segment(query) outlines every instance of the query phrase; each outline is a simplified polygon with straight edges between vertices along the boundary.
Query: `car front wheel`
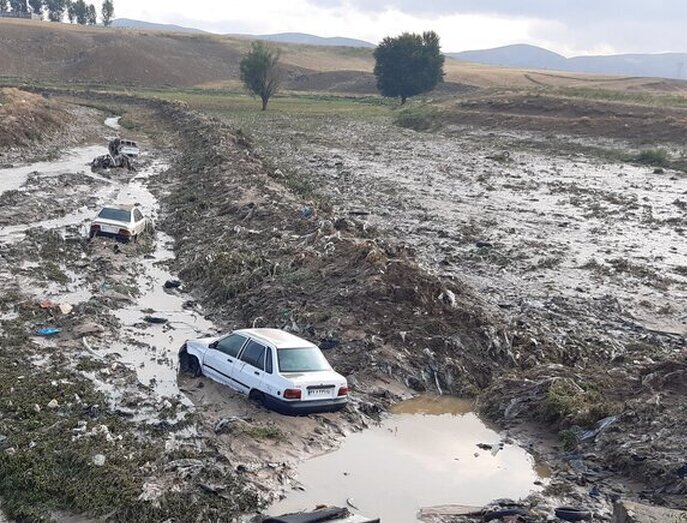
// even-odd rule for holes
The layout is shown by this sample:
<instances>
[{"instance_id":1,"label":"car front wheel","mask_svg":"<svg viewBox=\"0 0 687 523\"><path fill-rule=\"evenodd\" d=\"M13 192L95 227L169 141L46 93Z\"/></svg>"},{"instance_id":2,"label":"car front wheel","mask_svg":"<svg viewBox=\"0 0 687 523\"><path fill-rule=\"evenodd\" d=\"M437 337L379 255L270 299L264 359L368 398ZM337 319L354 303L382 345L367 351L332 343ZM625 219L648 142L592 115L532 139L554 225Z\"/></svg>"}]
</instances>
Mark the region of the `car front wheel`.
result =
<instances>
[{"instance_id":1,"label":"car front wheel","mask_svg":"<svg viewBox=\"0 0 687 523\"><path fill-rule=\"evenodd\" d=\"M195 356L188 354L185 345L181 350L179 356L179 366L180 372L186 373L194 377L198 377L202 375L201 367L198 360Z\"/></svg>"}]
</instances>

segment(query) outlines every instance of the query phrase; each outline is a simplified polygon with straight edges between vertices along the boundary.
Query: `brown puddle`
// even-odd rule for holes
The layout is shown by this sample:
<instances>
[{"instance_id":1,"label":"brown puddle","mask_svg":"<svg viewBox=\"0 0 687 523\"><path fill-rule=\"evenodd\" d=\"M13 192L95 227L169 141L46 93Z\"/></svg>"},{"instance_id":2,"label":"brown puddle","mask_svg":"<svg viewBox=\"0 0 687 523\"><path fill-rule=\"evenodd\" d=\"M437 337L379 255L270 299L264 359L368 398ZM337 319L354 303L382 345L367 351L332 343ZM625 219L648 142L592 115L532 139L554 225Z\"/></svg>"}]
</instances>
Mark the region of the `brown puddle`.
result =
<instances>
[{"instance_id":1,"label":"brown puddle","mask_svg":"<svg viewBox=\"0 0 687 523\"><path fill-rule=\"evenodd\" d=\"M397 405L390 416L377 427L349 436L338 451L306 461L299 466L298 479L305 490L293 492L270 509L271 514L280 514L310 509L321 504L355 507L363 514L380 518L385 522L414 523L419 508L444 504L483 505L497 498L520 498L539 488L534 482L542 479L542 470L525 450L514 444L505 444L500 434L486 426L472 411L473 405L469 401L443 396L422 396ZM482 450L477 444L493 444L493 450Z\"/></svg>"}]
</instances>

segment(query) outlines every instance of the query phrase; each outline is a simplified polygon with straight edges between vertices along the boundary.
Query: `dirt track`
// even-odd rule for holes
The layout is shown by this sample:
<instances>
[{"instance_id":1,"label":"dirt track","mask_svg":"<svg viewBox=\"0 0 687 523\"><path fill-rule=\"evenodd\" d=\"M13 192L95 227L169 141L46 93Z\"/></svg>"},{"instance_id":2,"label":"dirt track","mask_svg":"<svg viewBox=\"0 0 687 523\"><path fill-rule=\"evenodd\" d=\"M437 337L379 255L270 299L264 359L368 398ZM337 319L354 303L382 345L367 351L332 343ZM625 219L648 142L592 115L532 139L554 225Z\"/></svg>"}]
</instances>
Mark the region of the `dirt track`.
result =
<instances>
[{"instance_id":1,"label":"dirt track","mask_svg":"<svg viewBox=\"0 0 687 523\"><path fill-rule=\"evenodd\" d=\"M42 209L52 218L70 215L69 223L49 222L34 230L7 230L1 268L7 275L1 307L4 362L14 361L19 346L27 355L2 383L18 383L7 419L48 426L47 445L36 448L10 425L0 424L15 451L2 456L6 482L26 465L15 459L46 460L61 473L63 464L51 461L50 445L63 444L77 464L94 493L88 502L74 493L46 493L61 507L100 515L116 509L114 519L146 521L184 514L222 520L277 496L295 473L281 458L300 457L329 449L348 431L363 428L410 390L440 390L466 395L492 385L486 406L518 435L526 432L514 420L532 417L550 427L588 426L607 413L620 416L613 429L567 453L547 445L540 450L557 467L548 497L530 500L544 507L562 499L586 503L608 512L608 500L614 493L682 507L685 487L678 463L684 441L678 428L684 419L684 333L653 332L684 328L685 253L651 241L650 230L682 240L679 185L685 178L669 173L657 178L645 169L605 165L588 158L545 160L528 151L516 151L507 162L485 158L503 151L499 139L468 135L461 141L397 130L384 124L324 122L314 130L309 122L268 121L253 130L258 153L228 127L176 105L121 99L111 101L135 123L155 132L144 177L116 174L104 180L76 172L62 173L64 184L46 184L51 204L18 218L2 206L11 227L41 220ZM283 327L337 345L329 357L356 388L352 406L342 415L315 416L300 424L262 411L208 381L183 379L177 394L174 354L177 337L256 323ZM149 242L126 246L80 239L80 223L98 202L91 195L110 186L143 201L159 216L159 233ZM140 320L161 299L170 318L195 317L188 326L154 327ZM38 404L32 386L66 379L56 412ZM74 295L75 312L63 316L38 306L47 289L54 296ZM30 178L14 197L29 207L45 198ZM26 334L47 322L65 331L54 341L42 342ZM171 271L185 282L178 296L159 288ZM114 481L123 496L113 499L104 484L122 469L132 476ZM603 259L592 265L586 248L602 236ZM641 436L658 419L666 437L647 442ZM70 430L93 435L67 443L60 440L61 422ZM14 498L12 512L33 517L36 506ZM105 452L113 467L92 468L93 453ZM639 487L623 479L631 469L645 477ZM592 392L612 386L617 393L601 402ZM592 481L603 489L600 501L588 496ZM571 402L556 405L562 383ZM71 214L70 205L85 205L84 216ZM46 405L56 392L40 389ZM617 472L601 479L597 470ZM636 241L650 253L629 246ZM313 441L312 430L326 437Z\"/></svg>"}]
</instances>

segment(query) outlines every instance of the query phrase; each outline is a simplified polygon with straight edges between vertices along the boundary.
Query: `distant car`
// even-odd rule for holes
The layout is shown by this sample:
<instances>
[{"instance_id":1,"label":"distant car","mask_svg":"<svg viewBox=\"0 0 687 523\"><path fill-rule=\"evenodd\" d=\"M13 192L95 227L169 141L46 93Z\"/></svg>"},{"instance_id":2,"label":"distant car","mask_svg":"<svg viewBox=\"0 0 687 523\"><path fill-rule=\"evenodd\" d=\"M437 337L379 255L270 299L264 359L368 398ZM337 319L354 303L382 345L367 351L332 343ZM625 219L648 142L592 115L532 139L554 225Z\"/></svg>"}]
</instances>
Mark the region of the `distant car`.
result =
<instances>
[{"instance_id":1,"label":"distant car","mask_svg":"<svg viewBox=\"0 0 687 523\"><path fill-rule=\"evenodd\" d=\"M102 208L95 219L92 222L90 228L90 238L100 235L114 237L123 240L135 239L145 232L148 221L141 211L136 207L132 205L115 205Z\"/></svg>"},{"instance_id":2,"label":"distant car","mask_svg":"<svg viewBox=\"0 0 687 523\"><path fill-rule=\"evenodd\" d=\"M291 415L338 411L346 405L349 391L346 379L334 371L319 348L314 344L282 330L261 328L237 330L222 337L189 340L181 347L179 355L180 369L197 376L202 374L247 395L251 399L277 412Z\"/></svg>"},{"instance_id":3,"label":"distant car","mask_svg":"<svg viewBox=\"0 0 687 523\"><path fill-rule=\"evenodd\" d=\"M114 158L118 155L123 155L132 158L138 157L140 153L140 149L136 141L126 139L116 138L109 142L108 148L110 153Z\"/></svg>"}]
</instances>

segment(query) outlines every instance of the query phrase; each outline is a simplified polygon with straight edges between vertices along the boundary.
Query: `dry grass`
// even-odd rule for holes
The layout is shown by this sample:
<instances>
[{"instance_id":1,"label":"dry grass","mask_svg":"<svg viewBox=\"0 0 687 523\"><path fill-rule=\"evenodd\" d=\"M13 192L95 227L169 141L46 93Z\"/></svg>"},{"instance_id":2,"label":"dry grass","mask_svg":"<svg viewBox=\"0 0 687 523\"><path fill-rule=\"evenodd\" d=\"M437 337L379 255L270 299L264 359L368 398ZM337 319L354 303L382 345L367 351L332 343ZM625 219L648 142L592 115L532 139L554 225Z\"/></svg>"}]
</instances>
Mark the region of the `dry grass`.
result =
<instances>
[{"instance_id":1,"label":"dry grass","mask_svg":"<svg viewBox=\"0 0 687 523\"><path fill-rule=\"evenodd\" d=\"M0 89L0 136L0 148L25 146L42 139L47 135L61 129L72 117L57 103L41 96L12 88Z\"/></svg>"},{"instance_id":2,"label":"dry grass","mask_svg":"<svg viewBox=\"0 0 687 523\"><path fill-rule=\"evenodd\" d=\"M0 76L41 81L118 85L233 88L238 86L238 63L250 44L250 39L208 34L170 33L160 31L90 27L22 20L2 19L0 23ZM446 81L484 88L578 88L628 92L659 92L687 96L687 82L652 79L514 69L469 63L448 59L446 63ZM363 48L316 46L296 44L275 44L282 50L282 62L292 75L344 71L354 79L358 73L371 74L374 64L372 50Z\"/></svg>"}]
</instances>

